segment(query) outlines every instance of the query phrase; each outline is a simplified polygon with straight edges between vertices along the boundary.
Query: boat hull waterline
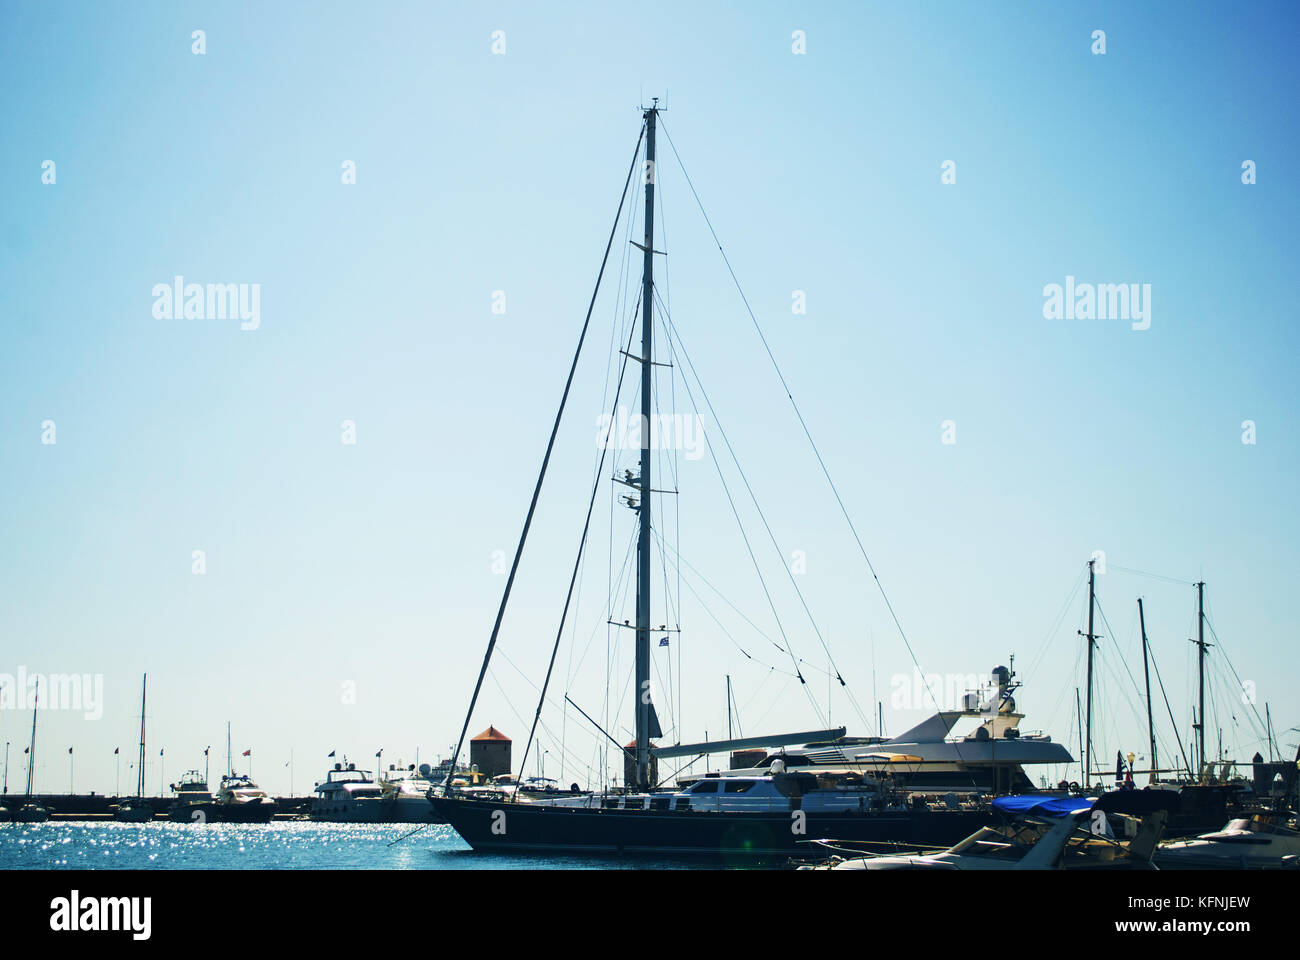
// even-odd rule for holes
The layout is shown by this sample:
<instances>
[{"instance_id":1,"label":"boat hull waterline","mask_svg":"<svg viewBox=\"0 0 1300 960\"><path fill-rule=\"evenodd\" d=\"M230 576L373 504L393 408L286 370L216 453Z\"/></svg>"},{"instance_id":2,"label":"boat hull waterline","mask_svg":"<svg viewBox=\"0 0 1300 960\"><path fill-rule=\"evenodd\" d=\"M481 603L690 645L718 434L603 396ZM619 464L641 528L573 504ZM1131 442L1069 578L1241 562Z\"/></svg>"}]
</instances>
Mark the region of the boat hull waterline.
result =
<instances>
[{"instance_id":1,"label":"boat hull waterline","mask_svg":"<svg viewBox=\"0 0 1300 960\"><path fill-rule=\"evenodd\" d=\"M430 801L437 816L449 823L474 850L488 852L535 852L708 857L793 857L822 855L814 840L830 840L846 843L896 844L903 847L946 846L957 842L990 822L988 811L946 810L857 812L805 811L797 833L792 812L627 811L595 808L582 809L470 799L432 797Z\"/></svg>"}]
</instances>

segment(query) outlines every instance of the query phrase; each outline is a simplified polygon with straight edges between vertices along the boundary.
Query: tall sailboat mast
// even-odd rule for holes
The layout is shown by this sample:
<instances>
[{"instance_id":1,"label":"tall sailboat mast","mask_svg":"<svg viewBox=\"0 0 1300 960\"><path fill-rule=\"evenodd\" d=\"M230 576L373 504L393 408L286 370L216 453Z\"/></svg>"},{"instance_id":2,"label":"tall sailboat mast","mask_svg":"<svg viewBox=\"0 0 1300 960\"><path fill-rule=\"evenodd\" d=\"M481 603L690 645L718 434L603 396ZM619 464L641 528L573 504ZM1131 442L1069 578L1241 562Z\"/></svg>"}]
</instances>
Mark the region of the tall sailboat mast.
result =
<instances>
[{"instance_id":1,"label":"tall sailboat mast","mask_svg":"<svg viewBox=\"0 0 1300 960\"><path fill-rule=\"evenodd\" d=\"M1150 757L1150 768L1149 783L1155 784L1158 770L1158 758L1156 741L1154 732L1149 675L1148 641L1145 626L1143 600L1139 597L1138 602L1141 632L1146 700Z\"/></svg>"},{"instance_id":2,"label":"tall sailboat mast","mask_svg":"<svg viewBox=\"0 0 1300 960\"><path fill-rule=\"evenodd\" d=\"M1086 731L1084 749L1084 779L1083 784L1085 788L1089 787L1092 764L1092 737L1093 671L1094 652L1096 636L1094 632L1095 592L1095 559L1090 559L1088 563L1089 573L1089 599L1087 631L1086 635L1087 643L1086 714Z\"/></svg>"},{"instance_id":3,"label":"tall sailboat mast","mask_svg":"<svg viewBox=\"0 0 1300 960\"><path fill-rule=\"evenodd\" d=\"M1196 730L1198 742L1199 770L1198 779L1204 778L1206 767L1205 738L1205 682L1204 669L1207 645L1204 639L1204 628L1205 620L1203 598L1205 582L1201 581L1195 584L1197 590L1198 638L1195 642L1198 648L1198 705Z\"/></svg>"},{"instance_id":4,"label":"tall sailboat mast","mask_svg":"<svg viewBox=\"0 0 1300 960\"><path fill-rule=\"evenodd\" d=\"M645 110L646 138L646 154L643 177L645 188L642 311L641 428L640 485L638 553L635 668L636 696L635 722L637 787L649 787L649 745L651 709L650 688L651 520L651 443L653 367L653 294L655 143L657 102L655 97L652 107Z\"/></svg>"},{"instance_id":5,"label":"tall sailboat mast","mask_svg":"<svg viewBox=\"0 0 1300 960\"><path fill-rule=\"evenodd\" d=\"M137 787L137 797L144 797L146 748L145 737L145 711L147 680L147 673L142 677L142 694L141 717Z\"/></svg>"}]
</instances>

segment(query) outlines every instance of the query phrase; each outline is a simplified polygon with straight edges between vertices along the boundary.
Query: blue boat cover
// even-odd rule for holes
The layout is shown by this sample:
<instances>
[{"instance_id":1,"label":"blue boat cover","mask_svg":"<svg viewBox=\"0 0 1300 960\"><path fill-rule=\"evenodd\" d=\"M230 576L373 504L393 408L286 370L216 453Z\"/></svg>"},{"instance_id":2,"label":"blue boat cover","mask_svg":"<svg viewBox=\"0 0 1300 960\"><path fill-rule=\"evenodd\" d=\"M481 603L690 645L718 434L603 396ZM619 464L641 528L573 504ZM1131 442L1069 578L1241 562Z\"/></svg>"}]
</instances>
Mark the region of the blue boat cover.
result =
<instances>
[{"instance_id":1,"label":"blue boat cover","mask_svg":"<svg viewBox=\"0 0 1300 960\"><path fill-rule=\"evenodd\" d=\"M1067 797L1036 795L1031 794L996 797L993 801L994 808L1009 814L1022 814L1034 813L1045 816L1059 817L1090 809L1093 805L1093 799L1085 797Z\"/></svg>"}]
</instances>

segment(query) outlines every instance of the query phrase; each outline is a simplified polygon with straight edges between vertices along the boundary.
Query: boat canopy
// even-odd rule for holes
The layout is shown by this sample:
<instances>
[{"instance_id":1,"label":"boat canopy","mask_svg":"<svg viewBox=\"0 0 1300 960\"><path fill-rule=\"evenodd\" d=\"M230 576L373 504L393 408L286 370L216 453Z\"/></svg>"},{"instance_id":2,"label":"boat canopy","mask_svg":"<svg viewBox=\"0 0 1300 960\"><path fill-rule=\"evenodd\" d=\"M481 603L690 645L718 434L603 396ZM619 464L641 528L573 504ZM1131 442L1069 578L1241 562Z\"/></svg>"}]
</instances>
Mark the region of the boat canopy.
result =
<instances>
[{"instance_id":1,"label":"boat canopy","mask_svg":"<svg viewBox=\"0 0 1300 960\"><path fill-rule=\"evenodd\" d=\"M1052 817L1066 816L1094 808L1106 812L1140 817L1161 810L1168 812L1176 811L1180 804L1179 795L1171 791L1145 789L1141 790L1118 790L1106 792L1095 798L1083 797L1064 797L1040 794L1013 795L994 798L992 804L995 809L1011 815L1024 815L1033 814Z\"/></svg>"},{"instance_id":2,"label":"boat canopy","mask_svg":"<svg viewBox=\"0 0 1300 960\"><path fill-rule=\"evenodd\" d=\"M1062 797L1029 794L998 797L992 801L994 808L1002 812L1015 815L1024 815L1032 813L1053 817L1067 816L1088 810L1093 806L1093 799L1085 797Z\"/></svg>"}]
</instances>

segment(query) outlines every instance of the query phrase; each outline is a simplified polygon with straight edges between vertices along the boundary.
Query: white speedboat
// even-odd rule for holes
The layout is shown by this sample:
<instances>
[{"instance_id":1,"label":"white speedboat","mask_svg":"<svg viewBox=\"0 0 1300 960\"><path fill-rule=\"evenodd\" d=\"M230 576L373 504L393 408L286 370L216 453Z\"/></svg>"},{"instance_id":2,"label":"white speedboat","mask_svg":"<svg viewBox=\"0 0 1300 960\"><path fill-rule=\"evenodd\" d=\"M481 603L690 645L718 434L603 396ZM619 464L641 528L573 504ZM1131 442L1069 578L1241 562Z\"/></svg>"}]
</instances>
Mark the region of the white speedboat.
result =
<instances>
[{"instance_id":1,"label":"white speedboat","mask_svg":"<svg viewBox=\"0 0 1300 960\"><path fill-rule=\"evenodd\" d=\"M1278 815L1258 814L1250 818L1231 820L1223 830L1200 835L1194 839L1168 842L1157 848L1153 860L1161 869L1263 869L1300 868L1300 834L1294 817L1289 825Z\"/></svg>"},{"instance_id":2,"label":"white speedboat","mask_svg":"<svg viewBox=\"0 0 1300 960\"><path fill-rule=\"evenodd\" d=\"M909 870L1039 870L1112 868L1152 869L1151 857L1177 798L1163 791L1117 791L1099 798L1026 795L995 798L993 808L1013 819L1000 826L987 826L947 849L931 853L832 858L831 862L807 869L886 871Z\"/></svg>"},{"instance_id":3,"label":"white speedboat","mask_svg":"<svg viewBox=\"0 0 1300 960\"><path fill-rule=\"evenodd\" d=\"M222 777L216 800L222 822L268 823L276 811L276 802L247 775L231 773Z\"/></svg>"}]
</instances>

